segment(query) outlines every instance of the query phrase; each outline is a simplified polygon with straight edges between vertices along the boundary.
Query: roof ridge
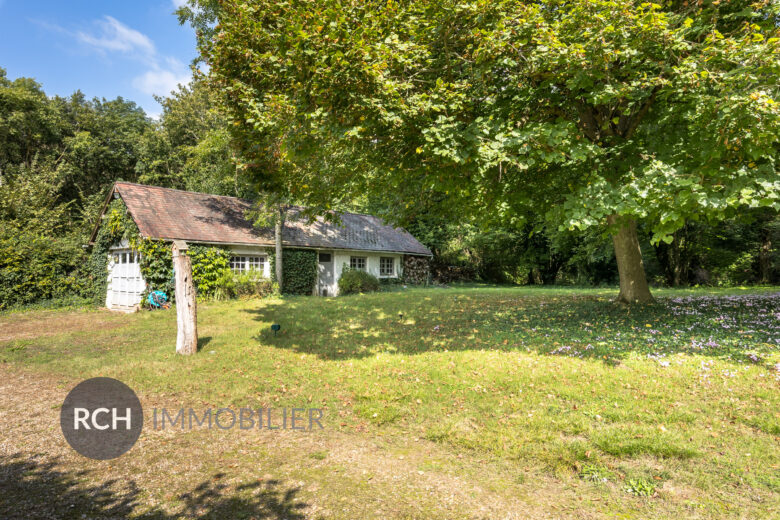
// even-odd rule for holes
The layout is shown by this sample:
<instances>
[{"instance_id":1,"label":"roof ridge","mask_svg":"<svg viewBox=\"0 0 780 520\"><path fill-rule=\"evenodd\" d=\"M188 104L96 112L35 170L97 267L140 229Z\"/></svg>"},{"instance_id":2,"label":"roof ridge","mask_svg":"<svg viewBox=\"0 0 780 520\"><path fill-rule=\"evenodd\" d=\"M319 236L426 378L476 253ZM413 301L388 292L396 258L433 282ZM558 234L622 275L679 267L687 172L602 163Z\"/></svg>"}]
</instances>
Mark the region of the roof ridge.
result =
<instances>
[{"instance_id":1,"label":"roof ridge","mask_svg":"<svg viewBox=\"0 0 780 520\"><path fill-rule=\"evenodd\" d=\"M172 191L216 197L223 197L253 203L257 201L240 197L201 192L197 191L151 185L127 181L115 181L115 185L122 184L137 186L145 188L154 188L164 190ZM337 211L338 213L351 215L371 217L383 221L383 225L388 225L383 218L376 215L351 211ZM291 206L304 210L309 208L296 204L292 204ZM399 226L391 226L395 228Z\"/></svg>"},{"instance_id":2,"label":"roof ridge","mask_svg":"<svg viewBox=\"0 0 780 520\"><path fill-rule=\"evenodd\" d=\"M224 195L188 190L153 185L149 185L126 181L115 181L115 185L124 184L146 188L153 188L162 190L173 191L184 193L194 194L215 197L220 197L234 199L249 202L254 202L252 200L229 195Z\"/></svg>"},{"instance_id":3,"label":"roof ridge","mask_svg":"<svg viewBox=\"0 0 780 520\"><path fill-rule=\"evenodd\" d=\"M253 244L272 244L273 230L267 227L259 228L246 215L247 205L259 202L226 195L220 195L119 181L115 185L115 193L119 193L143 236L158 239L173 237L196 242L217 242ZM285 231L287 247L302 247L404 252L410 254L431 255L430 251L403 228L388 224L380 217L374 215L328 210L341 219L341 225L337 225L321 215L315 215L311 222L296 222L304 219L292 218L288 220L290 231ZM312 211L320 208L310 208L292 204L290 210L296 213Z\"/></svg>"}]
</instances>

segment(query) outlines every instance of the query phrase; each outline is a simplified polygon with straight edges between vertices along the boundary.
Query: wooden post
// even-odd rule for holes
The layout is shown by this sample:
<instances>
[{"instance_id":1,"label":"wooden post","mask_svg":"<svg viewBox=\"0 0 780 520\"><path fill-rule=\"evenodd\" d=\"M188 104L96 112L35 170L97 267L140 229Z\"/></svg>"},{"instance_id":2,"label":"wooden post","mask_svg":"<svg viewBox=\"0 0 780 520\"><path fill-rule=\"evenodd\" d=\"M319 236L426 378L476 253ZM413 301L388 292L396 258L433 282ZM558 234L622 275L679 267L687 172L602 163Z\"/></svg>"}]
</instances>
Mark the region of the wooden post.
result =
<instances>
[{"instance_id":1,"label":"wooden post","mask_svg":"<svg viewBox=\"0 0 780 520\"><path fill-rule=\"evenodd\" d=\"M172 248L173 263L175 274L175 286L177 321L177 332L176 353L184 355L190 355L197 352L197 314L195 289L192 277L192 271L191 258L187 255L188 245L183 241L175 239Z\"/></svg>"}]
</instances>

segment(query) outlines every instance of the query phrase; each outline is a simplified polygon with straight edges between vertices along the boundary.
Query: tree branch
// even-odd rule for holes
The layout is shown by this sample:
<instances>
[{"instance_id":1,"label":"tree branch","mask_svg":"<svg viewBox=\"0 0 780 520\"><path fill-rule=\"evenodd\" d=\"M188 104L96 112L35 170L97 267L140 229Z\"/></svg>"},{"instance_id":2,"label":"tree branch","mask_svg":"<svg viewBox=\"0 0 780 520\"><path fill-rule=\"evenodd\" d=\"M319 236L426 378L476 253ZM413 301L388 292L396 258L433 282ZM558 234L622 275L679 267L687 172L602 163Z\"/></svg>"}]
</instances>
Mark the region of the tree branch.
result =
<instances>
[{"instance_id":1,"label":"tree branch","mask_svg":"<svg viewBox=\"0 0 780 520\"><path fill-rule=\"evenodd\" d=\"M652 91L651 95L645 101L639 111L635 114L630 122L628 127L623 136L626 139L630 139L649 110L655 99L657 93L661 86L655 86Z\"/></svg>"}]
</instances>

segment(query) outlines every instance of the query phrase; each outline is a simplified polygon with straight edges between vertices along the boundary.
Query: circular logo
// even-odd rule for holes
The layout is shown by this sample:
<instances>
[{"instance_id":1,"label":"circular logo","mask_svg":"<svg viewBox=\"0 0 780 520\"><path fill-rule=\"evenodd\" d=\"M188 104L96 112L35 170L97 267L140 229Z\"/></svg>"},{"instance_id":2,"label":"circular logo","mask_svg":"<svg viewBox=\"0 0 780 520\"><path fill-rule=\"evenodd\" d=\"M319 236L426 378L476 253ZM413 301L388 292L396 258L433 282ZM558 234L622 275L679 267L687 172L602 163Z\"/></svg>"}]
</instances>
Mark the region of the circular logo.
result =
<instances>
[{"instance_id":1,"label":"circular logo","mask_svg":"<svg viewBox=\"0 0 780 520\"><path fill-rule=\"evenodd\" d=\"M98 377L83 381L73 388L66 397L61 409L60 420L62 432L67 441L74 450L86 457L98 460L106 460L115 458L127 452L135 443L140 435L143 424L143 411L140 401L133 390L123 383L115 379L104 377Z\"/></svg>"}]
</instances>

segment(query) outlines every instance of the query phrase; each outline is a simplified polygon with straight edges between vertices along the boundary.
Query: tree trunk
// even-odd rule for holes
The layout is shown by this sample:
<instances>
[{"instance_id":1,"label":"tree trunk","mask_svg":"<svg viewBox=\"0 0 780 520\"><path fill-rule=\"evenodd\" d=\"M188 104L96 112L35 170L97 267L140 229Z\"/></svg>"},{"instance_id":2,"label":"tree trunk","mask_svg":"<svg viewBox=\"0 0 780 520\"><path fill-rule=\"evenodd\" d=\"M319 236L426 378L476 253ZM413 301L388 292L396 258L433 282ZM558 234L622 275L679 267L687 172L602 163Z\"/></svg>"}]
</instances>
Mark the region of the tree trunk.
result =
<instances>
[{"instance_id":1,"label":"tree trunk","mask_svg":"<svg viewBox=\"0 0 780 520\"><path fill-rule=\"evenodd\" d=\"M275 223L275 273L276 281L278 285L279 291L281 294L283 287L283 269L282 267L283 263L282 240L284 221L284 211L280 206Z\"/></svg>"},{"instance_id":2,"label":"tree trunk","mask_svg":"<svg viewBox=\"0 0 780 520\"><path fill-rule=\"evenodd\" d=\"M772 244L771 241L771 232L768 224L765 224L765 228L763 230L761 244L759 252L759 258L760 282L766 284L770 283L771 261Z\"/></svg>"},{"instance_id":3,"label":"tree trunk","mask_svg":"<svg viewBox=\"0 0 780 520\"><path fill-rule=\"evenodd\" d=\"M173 262L175 273L175 286L177 321L177 330L176 353L184 355L190 355L197 352L197 322L196 295L192 275L191 259L187 254L187 247L186 243L176 240L173 246Z\"/></svg>"},{"instance_id":4,"label":"tree trunk","mask_svg":"<svg viewBox=\"0 0 780 520\"><path fill-rule=\"evenodd\" d=\"M648 286L642 259L636 228L636 222L629 218L621 218L616 215L612 215L607 218L610 225L619 225L618 232L613 235L613 244L618 268L620 283L620 290L617 300L623 303L646 303L654 301Z\"/></svg>"}]
</instances>

